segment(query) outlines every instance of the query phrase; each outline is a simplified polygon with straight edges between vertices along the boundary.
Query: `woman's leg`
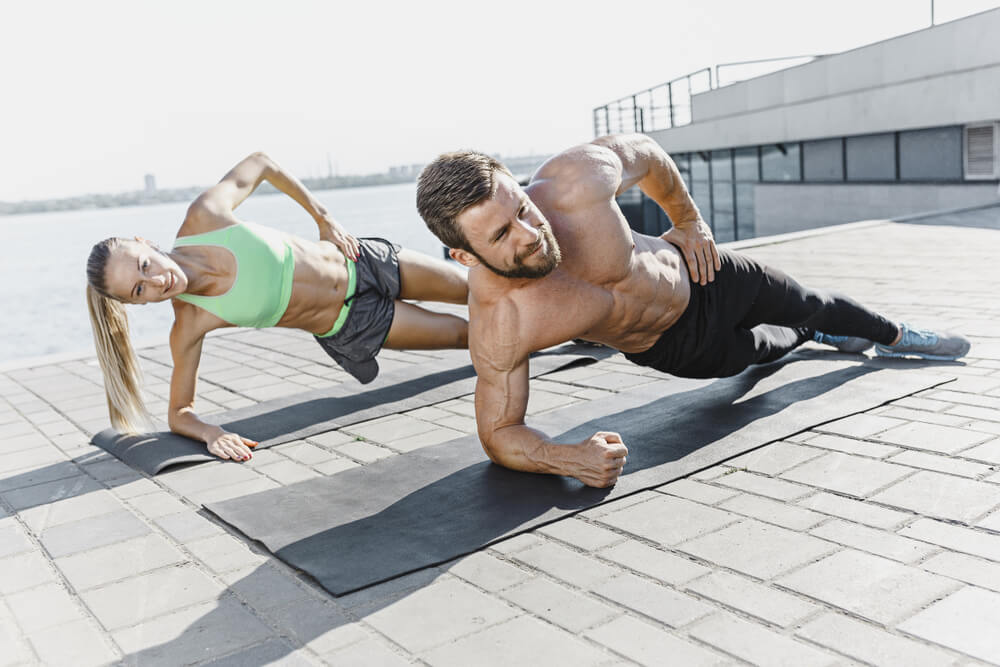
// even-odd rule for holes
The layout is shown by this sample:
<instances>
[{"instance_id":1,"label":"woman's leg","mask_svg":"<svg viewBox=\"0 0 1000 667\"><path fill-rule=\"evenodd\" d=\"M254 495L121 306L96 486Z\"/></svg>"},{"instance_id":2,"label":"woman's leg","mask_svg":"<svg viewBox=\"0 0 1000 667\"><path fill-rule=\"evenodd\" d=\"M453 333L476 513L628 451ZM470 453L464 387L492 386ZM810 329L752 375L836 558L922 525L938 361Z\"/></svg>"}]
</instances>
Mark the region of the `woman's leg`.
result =
<instances>
[{"instance_id":1,"label":"woman's leg","mask_svg":"<svg viewBox=\"0 0 1000 667\"><path fill-rule=\"evenodd\" d=\"M384 347L392 349L423 349L468 348L468 323L463 319L454 315L433 312L415 305L397 300L393 320Z\"/></svg>"},{"instance_id":2,"label":"woman's leg","mask_svg":"<svg viewBox=\"0 0 1000 667\"><path fill-rule=\"evenodd\" d=\"M405 249L401 249L398 254L400 274L400 298L423 301L436 301L449 303L464 304L468 302L468 285L465 271L454 264L432 258L423 254Z\"/></svg>"}]
</instances>

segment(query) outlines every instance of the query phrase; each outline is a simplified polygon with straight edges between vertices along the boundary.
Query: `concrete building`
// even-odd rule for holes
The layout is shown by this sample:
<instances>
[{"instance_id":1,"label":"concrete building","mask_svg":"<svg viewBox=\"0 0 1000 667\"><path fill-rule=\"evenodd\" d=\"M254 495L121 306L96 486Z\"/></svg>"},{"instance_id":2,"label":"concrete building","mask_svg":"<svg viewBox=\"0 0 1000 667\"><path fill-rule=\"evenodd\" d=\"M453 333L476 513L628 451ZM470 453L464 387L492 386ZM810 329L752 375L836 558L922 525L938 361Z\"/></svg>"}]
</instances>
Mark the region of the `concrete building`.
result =
<instances>
[{"instance_id":1,"label":"concrete building","mask_svg":"<svg viewBox=\"0 0 1000 667\"><path fill-rule=\"evenodd\" d=\"M152 194L156 192L156 182L154 174L144 174L144 190L145 194Z\"/></svg>"},{"instance_id":2,"label":"concrete building","mask_svg":"<svg viewBox=\"0 0 1000 667\"><path fill-rule=\"evenodd\" d=\"M622 100L612 103L618 124L611 123L608 106L595 109L595 131L646 131L674 157L699 207L720 241L774 234L857 220L996 203L1000 162L1000 8L838 54L819 57L807 63L748 80L690 95L689 123L658 122L654 88L645 97L631 96L633 104L622 113ZM622 202L635 229L657 234L670 224L656 206L635 194ZM668 88L667 96L674 105L676 96ZM683 117L670 108L670 118Z\"/></svg>"}]
</instances>

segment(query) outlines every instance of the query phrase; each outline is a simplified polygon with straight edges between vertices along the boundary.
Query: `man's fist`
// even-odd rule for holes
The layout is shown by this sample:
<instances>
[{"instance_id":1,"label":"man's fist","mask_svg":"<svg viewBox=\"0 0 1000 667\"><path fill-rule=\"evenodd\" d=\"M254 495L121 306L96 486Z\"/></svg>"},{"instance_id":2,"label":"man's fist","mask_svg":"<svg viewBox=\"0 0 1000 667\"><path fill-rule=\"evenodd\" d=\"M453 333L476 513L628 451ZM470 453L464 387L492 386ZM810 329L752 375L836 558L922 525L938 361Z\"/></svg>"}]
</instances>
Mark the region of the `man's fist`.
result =
<instances>
[{"instance_id":1,"label":"man's fist","mask_svg":"<svg viewBox=\"0 0 1000 667\"><path fill-rule=\"evenodd\" d=\"M612 432L599 432L578 445L577 470L570 474L588 486L603 488L613 486L616 482L625 464L628 451L619 434Z\"/></svg>"}]
</instances>

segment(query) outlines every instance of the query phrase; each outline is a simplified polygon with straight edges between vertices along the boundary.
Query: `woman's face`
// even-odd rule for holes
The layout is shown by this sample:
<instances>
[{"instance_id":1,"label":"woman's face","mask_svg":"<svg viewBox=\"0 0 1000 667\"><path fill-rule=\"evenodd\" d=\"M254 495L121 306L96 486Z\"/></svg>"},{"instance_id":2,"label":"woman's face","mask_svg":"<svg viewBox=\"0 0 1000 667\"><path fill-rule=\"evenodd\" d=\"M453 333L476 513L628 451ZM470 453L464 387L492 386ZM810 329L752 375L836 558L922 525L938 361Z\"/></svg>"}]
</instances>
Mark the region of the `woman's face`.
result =
<instances>
[{"instance_id":1,"label":"woman's face","mask_svg":"<svg viewBox=\"0 0 1000 667\"><path fill-rule=\"evenodd\" d=\"M187 288L188 282L186 276L175 261L145 240L137 237L135 241L123 241L112 249L105 269L106 288L109 294L127 303L141 304L164 301L183 293Z\"/></svg>"}]
</instances>

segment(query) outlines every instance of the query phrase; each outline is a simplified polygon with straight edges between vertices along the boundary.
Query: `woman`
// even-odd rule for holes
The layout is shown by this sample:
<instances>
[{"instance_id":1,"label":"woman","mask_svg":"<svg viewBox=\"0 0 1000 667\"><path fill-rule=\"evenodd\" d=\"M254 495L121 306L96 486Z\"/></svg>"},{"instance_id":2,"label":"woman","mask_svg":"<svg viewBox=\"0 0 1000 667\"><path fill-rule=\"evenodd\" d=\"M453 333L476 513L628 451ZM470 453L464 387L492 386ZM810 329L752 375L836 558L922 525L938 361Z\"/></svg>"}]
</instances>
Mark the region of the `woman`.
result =
<instances>
[{"instance_id":1,"label":"woman","mask_svg":"<svg viewBox=\"0 0 1000 667\"><path fill-rule=\"evenodd\" d=\"M398 247L381 239L356 239L344 231L298 180L260 152L237 164L218 184L204 192L190 206L169 254L143 239L110 238L95 245L89 257L87 299L99 360L103 372L112 426L123 432L137 432L150 421L140 394L139 365L129 339L125 304L170 301L175 311L169 342L174 365L170 387L168 422L171 431L206 442L209 452L223 459L248 460L255 442L202 421L194 412L197 373L204 336L211 330L229 326L290 327L309 331L334 360L362 382L370 382L379 370L374 358L381 347L412 349L467 348L467 321L456 316L428 311L400 299L467 303L466 277L459 268ZM233 211L265 180L297 202L316 220L320 241L311 241L238 220Z\"/></svg>"}]
</instances>

